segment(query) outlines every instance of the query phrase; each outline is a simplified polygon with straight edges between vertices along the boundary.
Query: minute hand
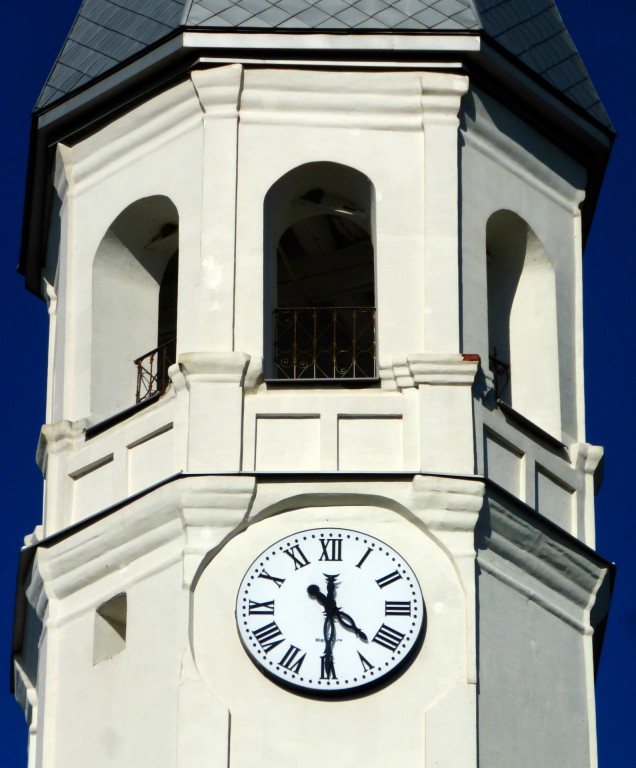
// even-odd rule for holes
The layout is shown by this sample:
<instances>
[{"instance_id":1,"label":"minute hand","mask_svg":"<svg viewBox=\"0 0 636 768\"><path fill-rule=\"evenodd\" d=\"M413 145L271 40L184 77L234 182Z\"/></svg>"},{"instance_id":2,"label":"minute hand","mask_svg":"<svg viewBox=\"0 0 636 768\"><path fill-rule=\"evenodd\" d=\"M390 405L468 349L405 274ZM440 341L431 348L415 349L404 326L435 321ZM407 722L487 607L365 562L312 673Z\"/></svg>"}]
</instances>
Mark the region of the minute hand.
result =
<instances>
[{"instance_id":1,"label":"minute hand","mask_svg":"<svg viewBox=\"0 0 636 768\"><path fill-rule=\"evenodd\" d=\"M334 616L345 629L355 632L353 633L362 640L366 642L368 638L362 630L358 628L354 620L346 613L337 608L336 609Z\"/></svg>"}]
</instances>

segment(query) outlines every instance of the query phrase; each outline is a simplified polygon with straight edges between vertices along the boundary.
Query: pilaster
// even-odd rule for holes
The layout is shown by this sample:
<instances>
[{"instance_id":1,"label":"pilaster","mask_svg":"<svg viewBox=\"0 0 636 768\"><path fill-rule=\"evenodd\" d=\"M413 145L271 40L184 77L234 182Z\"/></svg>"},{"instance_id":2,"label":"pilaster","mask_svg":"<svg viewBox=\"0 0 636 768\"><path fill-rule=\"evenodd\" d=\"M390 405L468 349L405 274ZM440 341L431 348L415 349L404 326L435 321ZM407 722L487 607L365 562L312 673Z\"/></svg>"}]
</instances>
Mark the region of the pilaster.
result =
<instances>
[{"instance_id":1,"label":"pilaster","mask_svg":"<svg viewBox=\"0 0 636 768\"><path fill-rule=\"evenodd\" d=\"M423 169L425 196L424 218L426 275L425 280L425 349L429 352L441 352L445 350L459 350L459 224L458 213L459 199L458 138L460 101L468 89L468 78L462 76L432 73L422 73L421 78L421 94L422 122L425 160Z\"/></svg>"},{"instance_id":2,"label":"pilaster","mask_svg":"<svg viewBox=\"0 0 636 768\"><path fill-rule=\"evenodd\" d=\"M243 408L243 387L250 356L239 352L184 353L179 358L179 367L183 382L177 387L178 409L183 419L183 409L187 407L188 434L184 471L189 473L206 472L236 472L240 470ZM187 406L183 399L187 391Z\"/></svg>"},{"instance_id":3,"label":"pilaster","mask_svg":"<svg viewBox=\"0 0 636 768\"><path fill-rule=\"evenodd\" d=\"M192 71L191 78L203 111L203 185L201 203L201 216L204 223L201 230L201 259L199 281L196 290L199 309L196 340L185 338L181 349L206 349L229 350L233 349L234 273L236 226L236 195L238 152L238 112L243 76L243 65L235 64L229 66Z\"/></svg>"}]
</instances>

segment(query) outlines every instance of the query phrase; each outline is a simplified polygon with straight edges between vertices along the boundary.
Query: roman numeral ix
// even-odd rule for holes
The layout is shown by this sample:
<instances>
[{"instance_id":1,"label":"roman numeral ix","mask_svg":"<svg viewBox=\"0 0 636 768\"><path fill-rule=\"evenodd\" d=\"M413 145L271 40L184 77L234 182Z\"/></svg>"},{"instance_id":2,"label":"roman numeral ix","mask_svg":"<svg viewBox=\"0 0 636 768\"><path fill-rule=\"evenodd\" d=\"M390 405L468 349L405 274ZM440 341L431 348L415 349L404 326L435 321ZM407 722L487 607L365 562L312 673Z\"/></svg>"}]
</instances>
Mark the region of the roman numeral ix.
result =
<instances>
[{"instance_id":1,"label":"roman numeral ix","mask_svg":"<svg viewBox=\"0 0 636 768\"><path fill-rule=\"evenodd\" d=\"M251 615L274 615L274 600L263 602L257 602L250 599L248 613Z\"/></svg>"}]
</instances>

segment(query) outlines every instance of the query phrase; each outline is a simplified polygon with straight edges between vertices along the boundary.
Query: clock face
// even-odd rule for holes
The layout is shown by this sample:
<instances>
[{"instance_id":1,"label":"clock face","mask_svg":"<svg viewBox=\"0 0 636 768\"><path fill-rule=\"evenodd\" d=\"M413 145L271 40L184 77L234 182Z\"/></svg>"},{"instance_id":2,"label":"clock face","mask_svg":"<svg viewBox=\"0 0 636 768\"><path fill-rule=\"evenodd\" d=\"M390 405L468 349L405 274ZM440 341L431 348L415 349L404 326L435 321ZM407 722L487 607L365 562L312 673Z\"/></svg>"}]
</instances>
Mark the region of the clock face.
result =
<instances>
[{"instance_id":1,"label":"clock face","mask_svg":"<svg viewBox=\"0 0 636 768\"><path fill-rule=\"evenodd\" d=\"M419 584L411 568L397 552L382 541L358 531L338 528L318 528L293 534L272 544L252 564L242 580L237 597L236 616L239 634L244 647L252 659L264 672L287 685L312 692L334 693L351 691L383 680L413 655L425 632L425 608Z\"/></svg>"}]
</instances>

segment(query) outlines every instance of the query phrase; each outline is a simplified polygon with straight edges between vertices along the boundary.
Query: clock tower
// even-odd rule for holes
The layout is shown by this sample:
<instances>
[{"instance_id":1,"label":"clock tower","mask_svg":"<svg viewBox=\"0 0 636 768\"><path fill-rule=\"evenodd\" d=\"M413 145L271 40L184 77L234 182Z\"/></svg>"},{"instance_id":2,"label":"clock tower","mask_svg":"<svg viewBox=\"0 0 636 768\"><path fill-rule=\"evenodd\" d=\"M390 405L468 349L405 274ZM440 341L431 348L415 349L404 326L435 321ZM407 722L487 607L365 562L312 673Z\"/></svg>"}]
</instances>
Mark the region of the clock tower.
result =
<instances>
[{"instance_id":1,"label":"clock tower","mask_svg":"<svg viewBox=\"0 0 636 768\"><path fill-rule=\"evenodd\" d=\"M615 134L552 0L279 0L85 0L34 111L21 270L28 287L48 303L50 322L47 410L37 455L45 480L43 521L21 552L13 666L14 692L29 722L29 767L275 768L341 766L425 768L595 767L594 675L609 603L611 566L594 552L594 494L601 479L602 450L585 440L582 340L582 250Z\"/></svg>"}]
</instances>

